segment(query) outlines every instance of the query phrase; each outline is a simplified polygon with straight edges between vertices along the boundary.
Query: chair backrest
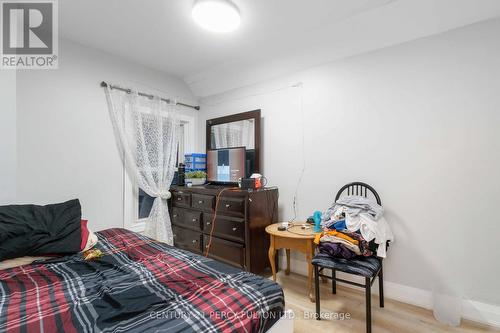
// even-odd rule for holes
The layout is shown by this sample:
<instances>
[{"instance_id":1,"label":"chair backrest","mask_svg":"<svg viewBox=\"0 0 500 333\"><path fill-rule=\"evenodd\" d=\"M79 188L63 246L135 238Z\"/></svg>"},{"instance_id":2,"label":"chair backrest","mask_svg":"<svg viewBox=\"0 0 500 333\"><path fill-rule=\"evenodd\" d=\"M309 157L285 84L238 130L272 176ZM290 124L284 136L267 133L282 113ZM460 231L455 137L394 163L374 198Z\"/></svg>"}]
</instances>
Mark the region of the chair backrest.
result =
<instances>
[{"instance_id":1,"label":"chair backrest","mask_svg":"<svg viewBox=\"0 0 500 333\"><path fill-rule=\"evenodd\" d=\"M353 182L343 186L337 193L337 194L335 198L335 203L347 190L347 195L357 195L361 196L368 197L368 194L371 193L375 199L378 204L381 205L381 201L380 197L373 187L365 183L361 182Z\"/></svg>"}]
</instances>

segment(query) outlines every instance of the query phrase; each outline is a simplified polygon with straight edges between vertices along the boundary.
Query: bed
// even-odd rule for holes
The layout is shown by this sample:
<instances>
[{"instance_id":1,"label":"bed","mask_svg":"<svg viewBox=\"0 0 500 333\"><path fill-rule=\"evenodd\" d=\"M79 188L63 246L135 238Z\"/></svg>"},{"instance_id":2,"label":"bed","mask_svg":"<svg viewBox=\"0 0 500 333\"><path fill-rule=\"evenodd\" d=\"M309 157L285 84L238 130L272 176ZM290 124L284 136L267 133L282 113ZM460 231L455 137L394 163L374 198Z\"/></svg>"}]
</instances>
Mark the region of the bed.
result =
<instances>
[{"instance_id":1,"label":"bed","mask_svg":"<svg viewBox=\"0 0 500 333\"><path fill-rule=\"evenodd\" d=\"M41 261L10 269L0 270L0 332L235 332L256 332L277 331L284 313L284 297L282 289L272 281L207 258L153 240L137 233L123 229L113 228L96 233L100 242L95 246L105 255L95 260L84 260L82 255L78 254Z\"/></svg>"}]
</instances>

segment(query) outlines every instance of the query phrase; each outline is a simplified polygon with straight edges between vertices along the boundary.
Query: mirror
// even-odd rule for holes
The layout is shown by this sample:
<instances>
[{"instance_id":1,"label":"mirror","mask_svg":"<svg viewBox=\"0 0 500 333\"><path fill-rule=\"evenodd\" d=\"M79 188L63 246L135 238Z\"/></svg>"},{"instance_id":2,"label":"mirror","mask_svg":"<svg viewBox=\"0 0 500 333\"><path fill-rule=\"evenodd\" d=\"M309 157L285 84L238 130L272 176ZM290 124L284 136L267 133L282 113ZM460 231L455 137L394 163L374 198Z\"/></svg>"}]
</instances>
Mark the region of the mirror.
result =
<instances>
[{"instance_id":1,"label":"mirror","mask_svg":"<svg viewBox=\"0 0 500 333\"><path fill-rule=\"evenodd\" d=\"M206 135L206 146L207 150L246 147L246 177L248 177L253 173L260 173L260 120L261 114L260 110L256 110L213 119L207 120Z\"/></svg>"},{"instance_id":2,"label":"mirror","mask_svg":"<svg viewBox=\"0 0 500 333\"><path fill-rule=\"evenodd\" d=\"M239 121L232 122L211 126L211 148L214 149L232 148L239 147L246 147L247 150L253 150L255 147L255 126L253 118Z\"/></svg>"}]
</instances>

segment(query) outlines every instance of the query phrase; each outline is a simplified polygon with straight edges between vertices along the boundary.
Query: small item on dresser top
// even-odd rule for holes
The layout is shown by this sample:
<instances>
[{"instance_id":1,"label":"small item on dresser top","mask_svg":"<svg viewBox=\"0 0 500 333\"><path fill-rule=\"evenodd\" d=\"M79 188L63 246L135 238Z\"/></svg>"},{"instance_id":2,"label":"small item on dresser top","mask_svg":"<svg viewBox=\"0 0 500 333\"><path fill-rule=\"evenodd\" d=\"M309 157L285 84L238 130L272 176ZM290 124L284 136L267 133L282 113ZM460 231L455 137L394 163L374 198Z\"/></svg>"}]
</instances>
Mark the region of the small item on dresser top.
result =
<instances>
[{"instance_id":1,"label":"small item on dresser top","mask_svg":"<svg viewBox=\"0 0 500 333\"><path fill-rule=\"evenodd\" d=\"M256 189L255 180L254 178L241 178L241 186L240 186L242 190L251 190Z\"/></svg>"},{"instance_id":2,"label":"small item on dresser top","mask_svg":"<svg viewBox=\"0 0 500 333\"><path fill-rule=\"evenodd\" d=\"M309 224L314 225L314 220L312 216L310 216L307 220L306 222Z\"/></svg>"},{"instance_id":3,"label":"small item on dresser top","mask_svg":"<svg viewBox=\"0 0 500 333\"><path fill-rule=\"evenodd\" d=\"M257 189L262 187L262 175L257 173L255 173L251 175L250 178L255 179L255 188Z\"/></svg>"},{"instance_id":4,"label":"small item on dresser top","mask_svg":"<svg viewBox=\"0 0 500 333\"><path fill-rule=\"evenodd\" d=\"M185 166L183 163L179 163L178 170L178 185L180 186L184 186L185 184Z\"/></svg>"},{"instance_id":5,"label":"small item on dresser top","mask_svg":"<svg viewBox=\"0 0 500 333\"><path fill-rule=\"evenodd\" d=\"M191 182L192 186L200 186L205 184L207 176L206 172L199 170L195 171L190 171L185 173L185 182L187 186L189 182L190 184Z\"/></svg>"},{"instance_id":6,"label":"small item on dresser top","mask_svg":"<svg viewBox=\"0 0 500 333\"><path fill-rule=\"evenodd\" d=\"M267 185L267 178L262 175L258 173L254 173L249 177L255 179L255 188L258 188L256 189L263 187Z\"/></svg>"},{"instance_id":7,"label":"small item on dresser top","mask_svg":"<svg viewBox=\"0 0 500 333\"><path fill-rule=\"evenodd\" d=\"M184 154L184 162L186 171L195 172L200 171L204 172L206 171L207 163L207 155L204 153L192 153L188 154Z\"/></svg>"}]
</instances>

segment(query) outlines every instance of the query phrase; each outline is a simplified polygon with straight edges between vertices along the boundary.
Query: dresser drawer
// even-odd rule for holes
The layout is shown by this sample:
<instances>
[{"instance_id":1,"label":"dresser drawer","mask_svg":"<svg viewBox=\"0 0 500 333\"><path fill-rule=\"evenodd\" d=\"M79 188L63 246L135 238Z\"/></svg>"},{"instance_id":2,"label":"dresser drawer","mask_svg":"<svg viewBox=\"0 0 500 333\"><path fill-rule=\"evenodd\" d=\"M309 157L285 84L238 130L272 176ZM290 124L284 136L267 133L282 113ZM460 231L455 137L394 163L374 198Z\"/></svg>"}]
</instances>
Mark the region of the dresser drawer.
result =
<instances>
[{"instance_id":1,"label":"dresser drawer","mask_svg":"<svg viewBox=\"0 0 500 333\"><path fill-rule=\"evenodd\" d=\"M184 210L183 215L183 220L184 226L200 231L203 230L202 217L202 213L198 211L186 210Z\"/></svg>"},{"instance_id":2,"label":"dresser drawer","mask_svg":"<svg viewBox=\"0 0 500 333\"><path fill-rule=\"evenodd\" d=\"M187 209L188 208L172 207L172 213L171 218L172 224L182 227L193 229L197 231L201 231L203 227L202 220L202 213L198 211Z\"/></svg>"},{"instance_id":3,"label":"dresser drawer","mask_svg":"<svg viewBox=\"0 0 500 333\"><path fill-rule=\"evenodd\" d=\"M190 207L191 205L191 195L192 194L179 191L177 192L173 192L172 197L172 204L173 206L182 207Z\"/></svg>"},{"instance_id":4,"label":"dresser drawer","mask_svg":"<svg viewBox=\"0 0 500 333\"><path fill-rule=\"evenodd\" d=\"M182 226L183 224L183 214L184 210L180 208L174 207L173 206L171 216L171 220L172 224Z\"/></svg>"},{"instance_id":5,"label":"dresser drawer","mask_svg":"<svg viewBox=\"0 0 500 333\"><path fill-rule=\"evenodd\" d=\"M202 249L202 233L176 226L172 226L174 242L175 246L180 248L192 251L192 252L201 253Z\"/></svg>"},{"instance_id":6,"label":"dresser drawer","mask_svg":"<svg viewBox=\"0 0 500 333\"><path fill-rule=\"evenodd\" d=\"M231 265L241 268L245 268L245 249L243 244L238 243L220 239L216 237L212 237L212 240L209 252L209 257L213 258L217 260L222 261ZM203 239L204 245L204 250L206 250L208 246L209 239L209 235L204 235Z\"/></svg>"},{"instance_id":7,"label":"dresser drawer","mask_svg":"<svg viewBox=\"0 0 500 333\"><path fill-rule=\"evenodd\" d=\"M215 222L214 235L224 238L241 242L245 242L245 220L241 218L230 217L220 216L218 215ZM204 225L203 229L206 234L210 233L212 228L213 214L209 214L205 213L203 219Z\"/></svg>"},{"instance_id":8,"label":"dresser drawer","mask_svg":"<svg viewBox=\"0 0 500 333\"><path fill-rule=\"evenodd\" d=\"M218 213L235 215L244 217L245 211L245 199L243 198L239 198L221 197L219 201L217 209L218 209Z\"/></svg>"},{"instance_id":9,"label":"dresser drawer","mask_svg":"<svg viewBox=\"0 0 500 333\"><path fill-rule=\"evenodd\" d=\"M197 194L192 194L192 207L195 208L208 211L212 211L214 207L215 197L216 196Z\"/></svg>"}]
</instances>

